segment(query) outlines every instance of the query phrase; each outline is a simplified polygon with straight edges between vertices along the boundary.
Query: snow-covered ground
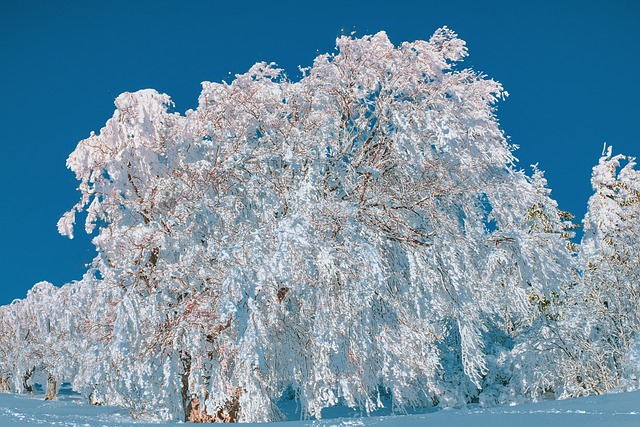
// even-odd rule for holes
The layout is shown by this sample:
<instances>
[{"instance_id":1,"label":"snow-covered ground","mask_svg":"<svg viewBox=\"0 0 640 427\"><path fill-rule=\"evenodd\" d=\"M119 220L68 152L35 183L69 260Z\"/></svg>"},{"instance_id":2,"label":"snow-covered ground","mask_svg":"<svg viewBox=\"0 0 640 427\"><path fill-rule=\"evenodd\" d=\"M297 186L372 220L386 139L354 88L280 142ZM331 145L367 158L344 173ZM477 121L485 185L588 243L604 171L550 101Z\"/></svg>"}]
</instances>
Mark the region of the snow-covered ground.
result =
<instances>
[{"instance_id":1,"label":"snow-covered ground","mask_svg":"<svg viewBox=\"0 0 640 427\"><path fill-rule=\"evenodd\" d=\"M269 424L270 427L393 427L444 426L448 427L469 426L477 427L488 426L494 427L505 426L527 427L574 426L586 427L599 426L640 426L640 391L557 401L546 401L534 404L488 408L470 407L459 409L451 409L422 414L389 416L332 418L319 421L293 421ZM159 425L132 421L127 411L120 408L99 406L91 406L80 403L75 395L63 393L58 401L44 401L40 395L35 397L0 393L0 427L23 426L63 426L67 427L130 426L142 426ZM185 423L164 423L160 426L177 426Z\"/></svg>"}]
</instances>

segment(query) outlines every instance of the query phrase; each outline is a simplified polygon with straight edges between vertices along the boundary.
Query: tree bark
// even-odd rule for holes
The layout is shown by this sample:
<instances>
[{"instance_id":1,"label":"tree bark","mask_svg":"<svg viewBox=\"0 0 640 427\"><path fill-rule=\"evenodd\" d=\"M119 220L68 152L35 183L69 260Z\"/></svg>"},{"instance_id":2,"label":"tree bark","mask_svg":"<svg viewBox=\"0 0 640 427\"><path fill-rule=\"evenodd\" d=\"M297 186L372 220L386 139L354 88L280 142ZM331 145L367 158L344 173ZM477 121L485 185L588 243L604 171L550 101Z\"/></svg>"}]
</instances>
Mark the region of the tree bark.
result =
<instances>
[{"instance_id":1,"label":"tree bark","mask_svg":"<svg viewBox=\"0 0 640 427\"><path fill-rule=\"evenodd\" d=\"M180 355L183 370L181 376L181 393L184 412L184 418L185 422L200 423L227 422L237 422L240 408L239 400L242 390L239 386L236 392L236 394L230 398L222 408L218 408L214 416L207 412L204 402L201 402L199 397L193 395L189 389L189 379L191 368L191 355L187 352L183 350Z\"/></svg>"},{"instance_id":2,"label":"tree bark","mask_svg":"<svg viewBox=\"0 0 640 427\"><path fill-rule=\"evenodd\" d=\"M183 371L181 375L181 392L184 415L185 421L189 421L191 414L191 409L189 387L189 379L191 367L191 357L189 353L183 350L180 353L180 358L182 363Z\"/></svg>"},{"instance_id":3,"label":"tree bark","mask_svg":"<svg viewBox=\"0 0 640 427\"><path fill-rule=\"evenodd\" d=\"M201 403L199 397L195 397L189 401L189 416L187 419L187 421L195 423L211 423L216 422L221 420L216 417L208 414L205 407Z\"/></svg>"},{"instance_id":4,"label":"tree bark","mask_svg":"<svg viewBox=\"0 0 640 427\"><path fill-rule=\"evenodd\" d=\"M26 372L23 378L23 384L24 390L28 393L32 394L33 392L33 388L32 384L28 383L35 370L35 367L34 367L32 368Z\"/></svg>"},{"instance_id":5,"label":"tree bark","mask_svg":"<svg viewBox=\"0 0 640 427\"><path fill-rule=\"evenodd\" d=\"M45 400L54 400L56 399L57 391L57 382L53 375L49 372L47 383L47 388L45 398Z\"/></svg>"},{"instance_id":6,"label":"tree bark","mask_svg":"<svg viewBox=\"0 0 640 427\"><path fill-rule=\"evenodd\" d=\"M226 402L224 407L218 409L216 416L213 421L219 421L227 423L237 422L241 414L240 398L243 392L242 387L237 387L234 395Z\"/></svg>"}]
</instances>

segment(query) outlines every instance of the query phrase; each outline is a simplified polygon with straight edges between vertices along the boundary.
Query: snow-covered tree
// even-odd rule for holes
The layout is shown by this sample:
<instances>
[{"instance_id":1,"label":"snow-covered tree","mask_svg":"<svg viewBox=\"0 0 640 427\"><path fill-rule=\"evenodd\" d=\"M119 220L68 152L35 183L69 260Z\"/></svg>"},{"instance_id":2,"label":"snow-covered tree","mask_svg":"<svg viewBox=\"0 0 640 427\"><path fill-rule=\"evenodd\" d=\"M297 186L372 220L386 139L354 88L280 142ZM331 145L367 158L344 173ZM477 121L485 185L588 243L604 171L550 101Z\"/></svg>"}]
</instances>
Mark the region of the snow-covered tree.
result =
<instances>
[{"instance_id":1,"label":"snow-covered tree","mask_svg":"<svg viewBox=\"0 0 640 427\"><path fill-rule=\"evenodd\" d=\"M640 234L640 173L636 168L635 158L622 155L612 156L612 148L608 147L593 171L592 185L595 192L589 201L587 214L584 220L585 233L581 245L580 257L583 268L583 285L580 295L588 308L583 315L585 324L583 326L589 342L588 353L598 375L592 375L595 387L601 390L607 390L619 385L620 381L629 374L638 375L638 366L632 367L628 373L625 358L637 340L640 329L640 246L637 241Z\"/></svg>"},{"instance_id":2,"label":"snow-covered tree","mask_svg":"<svg viewBox=\"0 0 640 427\"><path fill-rule=\"evenodd\" d=\"M80 142L66 163L80 181L81 200L58 222L60 232L72 238L76 212L87 211L86 228L99 252L89 272L66 299L87 310L74 324L75 337L60 336L83 350L74 356L73 372L57 371L53 351L47 368L54 375L71 377L74 387L99 402L127 405L137 417L182 418L193 421L263 421L280 419L279 399L296 398L303 417L321 417L323 408L340 404L372 412L389 397L394 410L433 405L459 405L481 398L490 403L501 393L493 387L498 375L516 375L501 362L517 338L546 313L539 307L573 281L573 259L567 244L566 217L559 213L540 172L529 178L519 167L494 115L495 103L506 94L498 83L477 72L455 66L467 55L466 46L451 30L442 27L428 40L392 45L384 32L358 39L339 37L335 54L320 55L295 83L272 64L259 63L230 83L204 83L198 107L183 115L169 112L170 98L150 89L118 96L115 113L100 132Z\"/></svg>"},{"instance_id":3,"label":"snow-covered tree","mask_svg":"<svg viewBox=\"0 0 640 427\"><path fill-rule=\"evenodd\" d=\"M32 392L34 383L46 386L46 399L55 399L58 388L62 381L72 381L76 375L79 364L78 360L83 354L84 335L79 327L81 322L86 319L89 307L88 300L81 299L78 295L89 296L91 289L80 283L74 283L58 288L47 282L40 282L31 289L24 300L16 300L11 305L0 307L0 383L5 391Z\"/></svg>"},{"instance_id":4,"label":"snow-covered tree","mask_svg":"<svg viewBox=\"0 0 640 427\"><path fill-rule=\"evenodd\" d=\"M593 170L591 182L595 192L589 200L588 211L584 220L584 233L578 252L578 268L573 285L549 299L534 298L546 315L525 333L510 355L511 360L523 367L523 372L528 373L517 384L512 381L510 387L518 394L524 394L535 389L551 391L558 397L569 397L603 392L618 387L638 388L637 342L640 323L638 304L640 295L639 280L640 248L636 242L640 231L638 220L640 209L640 176L635 167L635 159L621 155L613 156L609 146Z\"/></svg>"},{"instance_id":5,"label":"snow-covered tree","mask_svg":"<svg viewBox=\"0 0 640 427\"><path fill-rule=\"evenodd\" d=\"M14 302L13 304L0 307L0 392L8 392L14 390L12 386L17 371L16 362L21 349L22 339L18 333L17 307L18 303Z\"/></svg>"}]
</instances>

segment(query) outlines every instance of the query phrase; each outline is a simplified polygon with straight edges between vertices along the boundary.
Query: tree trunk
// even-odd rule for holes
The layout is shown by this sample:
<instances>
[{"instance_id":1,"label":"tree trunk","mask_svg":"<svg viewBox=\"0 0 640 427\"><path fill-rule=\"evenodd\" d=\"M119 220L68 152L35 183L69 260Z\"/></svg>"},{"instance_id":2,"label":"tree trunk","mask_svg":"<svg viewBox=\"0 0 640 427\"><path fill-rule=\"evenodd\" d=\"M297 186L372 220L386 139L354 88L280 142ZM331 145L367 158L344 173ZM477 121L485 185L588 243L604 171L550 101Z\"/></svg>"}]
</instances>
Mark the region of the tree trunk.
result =
<instances>
[{"instance_id":1,"label":"tree trunk","mask_svg":"<svg viewBox=\"0 0 640 427\"><path fill-rule=\"evenodd\" d=\"M0 380L0 392L4 393L8 393L9 391L8 378L1 377Z\"/></svg>"},{"instance_id":2,"label":"tree trunk","mask_svg":"<svg viewBox=\"0 0 640 427\"><path fill-rule=\"evenodd\" d=\"M26 372L23 378L23 384L24 390L28 393L32 394L33 392L33 388L32 384L28 383L35 370L35 367L34 367L32 368Z\"/></svg>"},{"instance_id":3,"label":"tree trunk","mask_svg":"<svg viewBox=\"0 0 640 427\"><path fill-rule=\"evenodd\" d=\"M240 399L243 392L242 387L237 387L234 395L226 402L224 407L218 409L216 416L214 419L216 421L221 421L226 423L237 422L241 414Z\"/></svg>"},{"instance_id":4,"label":"tree trunk","mask_svg":"<svg viewBox=\"0 0 640 427\"><path fill-rule=\"evenodd\" d=\"M191 357L189 353L184 350L180 352L180 358L182 363L181 386L181 392L185 421L195 423L232 422L237 422L240 407L239 402L239 398L242 389L238 388L235 395L227 402L223 408L219 408L214 415L210 415L207 411L204 402L201 402L199 397L192 395L189 389L189 379L191 368Z\"/></svg>"},{"instance_id":5,"label":"tree trunk","mask_svg":"<svg viewBox=\"0 0 640 427\"><path fill-rule=\"evenodd\" d=\"M189 379L191 367L191 357L189 353L183 350L180 353L180 358L182 363L183 371L181 375L181 392L183 408L184 413L185 421L189 421L190 417L191 407L190 402L189 383Z\"/></svg>"},{"instance_id":6,"label":"tree trunk","mask_svg":"<svg viewBox=\"0 0 640 427\"><path fill-rule=\"evenodd\" d=\"M56 399L57 391L57 382L54 377L51 373L49 373L47 383L47 389L46 391L45 400L54 400Z\"/></svg>"},{"instance_id":7,"label":"tree trunk","mask_svg":"<svg viewBox=\"0 0 640 427\"><path fill-rule=\"evenodd\" d=\"M189 416L187 419L187 421L195 423L211 423L216 422L221 420L215 416L210 415L208 414L203 404L202 406L200 400L197 396L189 400Z\"/></svg>"},{"instance_id":8,"label":"tree trunk","mask_svg":"<svg viewBox=\"0 0 640 427\"><path fill-rule=\"evenodd\" d=\"M88 397L89 404L92 405L98 406L103 405L104 402L103 402L101 398L100 398L95 386L94 387L92 391Z\"/></svg>"}]
</instances>

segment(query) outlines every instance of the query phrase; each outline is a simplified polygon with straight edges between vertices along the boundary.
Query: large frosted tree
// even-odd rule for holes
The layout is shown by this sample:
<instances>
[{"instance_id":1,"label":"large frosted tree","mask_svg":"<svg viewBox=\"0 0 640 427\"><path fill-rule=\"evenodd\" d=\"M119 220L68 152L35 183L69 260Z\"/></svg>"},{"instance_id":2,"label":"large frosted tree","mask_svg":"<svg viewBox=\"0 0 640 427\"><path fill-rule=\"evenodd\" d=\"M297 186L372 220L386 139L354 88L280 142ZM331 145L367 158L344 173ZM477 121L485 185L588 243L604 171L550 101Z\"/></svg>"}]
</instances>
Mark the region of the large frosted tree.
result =
<instances>
[{"instance_id":1,"label":"large frosted tree","mask_svg":"<svg viewBox=\"0 0 640 427\"><path fill-rule=\"evenodd\" d=\"M72 237L76 213L83 211L98 254L82 283L95 296L75 298L89 310L83 331L77 335L86 356L76 357L73 385L95 401L128 405L134 415L206 421L263 421L280 419L279 399L296 398L303 417L320 417L323 408L340 404L371 411L389 401L395 410L432 405L455 405L477 400L492 383L499 356L542 315L536 301L546 301L572 280L573 260L566 244L565 223L538 172L529 178L518 166L495 116L495 103L506 95L500 84L475 71L455 66L467 54L464 42L445 27L426 40L393 46L383 32L359 39L340 37L335 54L318 56L299 81L291 81L272 64L259 63L230 83L204 83L197 108L182 115L170 112L171 99L150 89L118 96L115 113L100 132L80 142L67 161L80 182L81 201L59 221L60 232Z\"/></svg>"}]
</instances>

